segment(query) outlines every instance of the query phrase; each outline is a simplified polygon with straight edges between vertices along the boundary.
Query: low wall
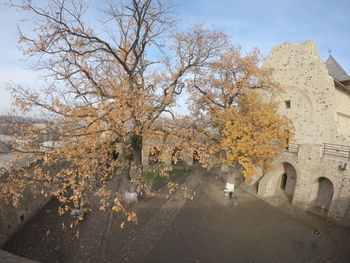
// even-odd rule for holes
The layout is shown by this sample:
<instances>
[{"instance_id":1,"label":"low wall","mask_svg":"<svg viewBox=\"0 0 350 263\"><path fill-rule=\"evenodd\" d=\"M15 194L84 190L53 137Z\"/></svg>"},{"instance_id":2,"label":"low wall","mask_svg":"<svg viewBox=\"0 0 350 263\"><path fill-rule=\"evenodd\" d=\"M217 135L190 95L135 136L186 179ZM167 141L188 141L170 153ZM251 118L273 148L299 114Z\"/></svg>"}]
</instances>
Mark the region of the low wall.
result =
<instances>
[{"instance_id":1,"label":"low wall","mask_svg":"<svg viewBox=\"0 0 350 263\"><path fill-rule=\"evenodd\" d=\"M24 193L18 206L14 208L11 204L7 204L5 201L0 199L0 247L2 247L12 235L16 232L33 216L52 198L48 196L44 196L40 193L36 194L31 191L28 188ZM19 156L15 154L8 154L6 155L2 154L0 160L0 167L5 167L12 161L18 158ZM37 160L29 156L25 156L28 158L24 158L22 164L24 165L35 161ZM19 168L21 167L19 164Z\"/></svg>"},{"instance_id":2,"label":"low wall","mask_svg":"<svg viewBox=\"0 0 350 263\"><path fill-rule=\"evenodd\" d=\"M18 256L10 253L6 251L0 249L0 262L5 263L40 263L37 261L35 261Z\"/></svg>"}]
</instances>

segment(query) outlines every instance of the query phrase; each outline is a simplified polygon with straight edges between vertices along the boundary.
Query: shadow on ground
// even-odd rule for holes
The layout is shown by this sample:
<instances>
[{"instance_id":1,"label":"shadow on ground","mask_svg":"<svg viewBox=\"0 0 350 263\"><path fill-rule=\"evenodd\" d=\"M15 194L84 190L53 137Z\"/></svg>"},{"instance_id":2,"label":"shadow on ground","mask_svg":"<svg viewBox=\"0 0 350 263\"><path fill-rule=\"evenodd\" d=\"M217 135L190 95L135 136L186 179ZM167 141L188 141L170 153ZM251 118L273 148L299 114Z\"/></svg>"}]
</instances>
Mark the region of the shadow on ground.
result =
<instances>
[{"instance_id":1,"label":"shadow on ground","mask_svg":"<svg viewBox=\"0 0 350 263\"><path fill-rule=\"evenodd\" d=\"M335 255L329 260L321 256L338 243L333 233L335 226L325 225L320 228L318 223L317 228L322 230L318 236L313 232L316 228L308 219L307 223L283 212L244 190L237 189L237 200L229 199L222 192L225 183L223 179L198 168L190 177L198 176L199 180L191 180L181 178L179 182L193 186L196 193L194 200L185 199L182 203L183 193L176 194L167 199L158 197L133 205L138 214L138 224L127 224L123 230L119 226L124 219L120 216L96 209L77 229L70 229L62 231L61 226L62 222L69 222L69 217L59 217L56 212L58 204L54 199L33 218L6 244L4 250L43 262L231 262L339 262L350 262L350 255ZM135 256L131 258L125 252L125 248L131 248ZM163 222L167 213L172 215L167 223ZM80 238L75 238L76 230L80 230ZM344 249L350 248L345 244ZM139 251L141 256L137 256Z\"/></svg>"}]
</instances>

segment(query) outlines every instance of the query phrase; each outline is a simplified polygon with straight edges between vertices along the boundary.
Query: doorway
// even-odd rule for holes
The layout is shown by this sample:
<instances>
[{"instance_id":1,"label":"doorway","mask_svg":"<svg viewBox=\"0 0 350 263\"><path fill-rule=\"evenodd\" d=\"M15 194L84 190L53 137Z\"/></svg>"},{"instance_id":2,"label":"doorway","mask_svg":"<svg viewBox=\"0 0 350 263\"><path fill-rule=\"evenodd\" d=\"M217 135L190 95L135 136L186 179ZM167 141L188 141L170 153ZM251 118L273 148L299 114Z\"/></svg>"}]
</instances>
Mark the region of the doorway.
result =
<instances>
[{"instance_id":1,"label":"doorway","mask_svg":"<svg viewBox=\"0 0 350 263\"><path fill-rule=\"evenodd\" d=\"M319 209L320 214L325 216L327 215L331 205L333 196L334 194L334 189L333 184L328 178L324 177L320 177L316 180L318 180L318 187L317 196L315 202L315 207L318 211Z\"/></svg>"}]
</instances>

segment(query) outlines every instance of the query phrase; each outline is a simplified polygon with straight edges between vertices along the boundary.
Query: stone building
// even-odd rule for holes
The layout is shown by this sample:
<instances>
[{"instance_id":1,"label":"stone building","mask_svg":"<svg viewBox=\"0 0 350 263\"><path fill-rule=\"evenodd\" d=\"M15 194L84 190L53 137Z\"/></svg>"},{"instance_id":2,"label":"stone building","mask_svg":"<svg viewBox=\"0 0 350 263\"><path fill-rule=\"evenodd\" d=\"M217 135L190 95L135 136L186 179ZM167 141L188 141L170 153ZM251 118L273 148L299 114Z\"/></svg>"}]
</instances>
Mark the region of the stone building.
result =
<instances>
[{"instance_id":1,"label":"stone building","mask_svg":"<svg viewBox=\"0 0 350 263\"><path fill-rule=\"evenodd\" d=\"M17 231L33 216L37 213L39 209L43 207L49 200L49 198L42 195L36 195L28 190L23 194L20 204L16 207L11 206L13 205L8 204L1 199L0 200L0 247L2 247L11 236Z\"/></svg>"},{"instance_id":2,"label":"stone building","mask_svg":"<svg viewBox=\"0 0 350 263\"><path fill-rule=\"evenodd\" d=\"M164 153L166 154L164 164L169 166L174 164L173 159L176 159L176 163L180 164L191 165L193 164L193 151L184 151L181 149L181 145L177 144L174 140L167 140L167 149L168 153ZM157 156L161 152L156 148L160 143L161 139L157 137L153 137L143 141L142 154L142 162L143 166L147 169L151 168L157 161ZM173 158L175 154L179 154L178 158Z\"/></svg>"},{"instance_id":3,"label":"stone building","mask_svg":"<svg viewBox=\"0 0 350 263\"><path fill-rule=\"evenodd\" d=\"M263 101L273 101L277 103L277 111L291 120L294 127L295 133L286 152L278 156L263 173L263 177L259 181L258 194L265 197L275 197L281 199L281 202L289 202L298 207L343 224L350 225L350 92L350 77L331 55L324 63L320 58L316 46L311 40L300 44L293 44L285 43L274 48L264 61L264 66L274 68L273 78L283 85L279 93L262 95Z\"/></svg>"},{"instance_id":4,"label":"stone building","mask_svg":"<svg viewBox=\"0 0 350 263\"><path fill-rule=\"evenodd\" d=\"M0 195L0 247L4 245L9 238L17 231L33 216L50 200L50 196L45 196L39 193L33 193L30 189L26 189L17 207L15 207L5 202ZM7 171L13 164L18 170L23 169L33 169L32 166L38 159L30 154L15 152L11 152L9 148L4 147L2 148L0 143L0 171ZM4 139L6 136L11 137L8 135L0 135L0 139ZM44 151L47 148L43 147Z\"/></svg>"},{"instance_id":5,"label":"stone building","mask_svg":"<svg viewBox=\"0 0 350 263\"><path fill-rule=\"evenodd\" d=\"M0 194L0 247L2 247L11 236L17 231L33 216L50 200L50 196L41 195L40 190L46 189L43 187L39 187L36 192L34 192L28 188L24 191L19 203L16 207L6 202ZM22 169L33 169L35 163L39 160L31 154L27 153L11 152L7 153L0 153L0 170L5 172L5 177L7 172L12 165L16 166L16 171ZM52 170L53 174L57 172L57 168ZM2 178L0 178L1 183Z\"/></svg>"}]
</instances>

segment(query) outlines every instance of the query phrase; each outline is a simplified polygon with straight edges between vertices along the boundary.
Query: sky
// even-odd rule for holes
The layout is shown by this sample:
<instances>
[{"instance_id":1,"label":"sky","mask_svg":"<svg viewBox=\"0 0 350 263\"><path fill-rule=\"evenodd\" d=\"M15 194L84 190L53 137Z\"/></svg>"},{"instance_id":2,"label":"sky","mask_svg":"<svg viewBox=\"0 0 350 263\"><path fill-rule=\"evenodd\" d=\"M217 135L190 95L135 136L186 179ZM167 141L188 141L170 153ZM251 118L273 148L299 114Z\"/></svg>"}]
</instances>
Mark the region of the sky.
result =
<instances>
[{"instance_id":1,"label":"sky","mask_svg":"<svg viewBox=\"0 0 350 263\"><path fill-rule=\"evenodd\" d=\"M317 45L321 59L326 60L330 49L332 55L350 75L350 0L245 0L241 1L235 0L172 0L176 7L177 17L180 21L180 25L183 29L193 24L202 23L211 28L221 31L232 36L233 44L241 45L245 51L255 47L259 48L264 56L268 55L272 48L284 42L297 43L312 39ZM0 0L0 114L6 113L11 104L10 95L5 85L9 82L35 88L43 84L38 73L31 70L29 62L18 48L18 26L24 15L5 5L6 0ZM94 0L91 6L98 6L101 0ZM97 17L98 13L92 12L89 17ZM28 28L22 24L21 29L25 32Z\"/></svg>"}]
</instances>

